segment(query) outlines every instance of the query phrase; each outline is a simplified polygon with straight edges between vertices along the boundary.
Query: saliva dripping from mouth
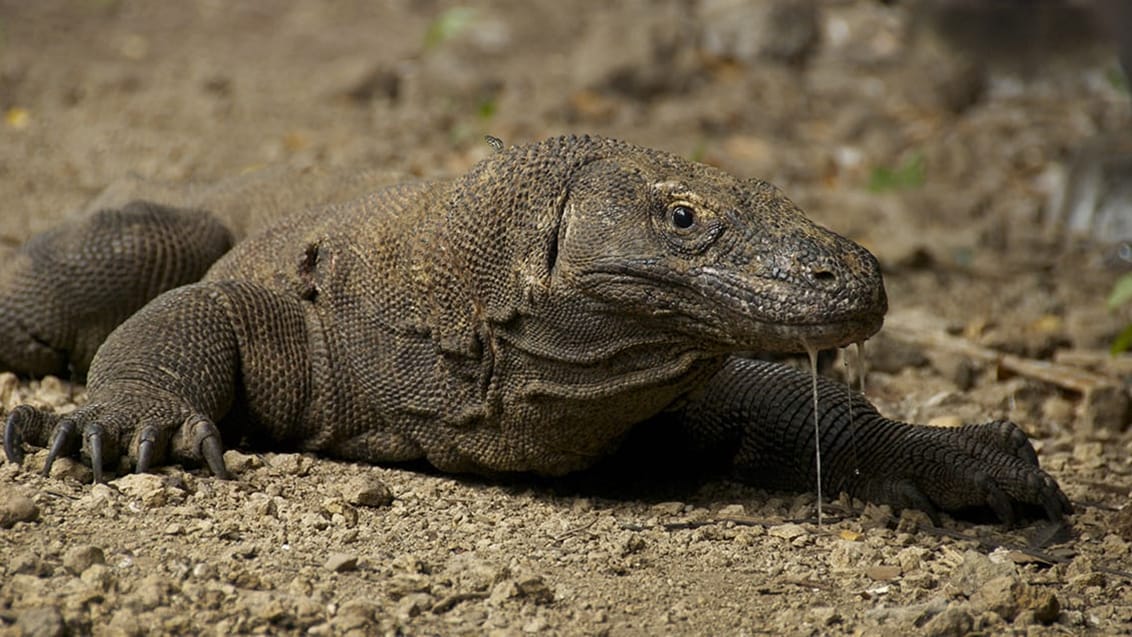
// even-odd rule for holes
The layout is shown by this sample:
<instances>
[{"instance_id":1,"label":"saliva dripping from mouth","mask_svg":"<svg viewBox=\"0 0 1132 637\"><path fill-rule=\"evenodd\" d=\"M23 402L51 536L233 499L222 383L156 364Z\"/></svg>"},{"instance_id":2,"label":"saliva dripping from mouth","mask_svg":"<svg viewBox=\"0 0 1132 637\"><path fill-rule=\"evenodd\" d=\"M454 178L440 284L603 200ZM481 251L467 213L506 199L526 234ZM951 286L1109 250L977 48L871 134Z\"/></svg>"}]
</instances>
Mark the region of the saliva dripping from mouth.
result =
<instances>
[{"instance_id":1,"label":"saliva dripping from mouth","mask_svg":"<svg viewBox=\"0 0 1132 637\"><path fill-rule=\"evenodd\" d=\"M850 442L852 453L852 465L854 477L860 474L855 432L856 432L853 410L852 389L850 378L848 371L849 362L846 355L844 359L848 407ZM861 340L854 344L856 359L858 385L858 392L863 396L866 391L866 378L865 341Z\"/></svg>"},{"instance_id":2,"label":"saliva dripping from mouth","mask_svg":"<svg viewBox=\"0 0 1132 637\"><path fill-rule=\"evenodd\" d=\"M803 344L807 352L810 363L812 396L813 402L815 457L816 483L817 511L817 522L819 529L823 523L822 471L821 458L821 437L818 392L818 349L803 340Z\"/></svg>"},{"instance_id":3,"label":"saliva dripping from mouth","mask_svg":"<svg viewBox=\"0 0 1132 637\"><path fill-rule=\"evenodd\" d=\"M815 487L817 500L817 523L820 528L823 523L823 509L820 412L818 388L818 349L803 341L810 363L814 427L814 460L816 483ZM854 475L859 475L859 466L855 434L856 426L854 418L852 388L848 372L849 361L847 356L843 358L846 369L846 395L848 411L851 453L853 454L852 464ZM866 389L865 341L859 341L854 344L857 361L858 391L863 395Z\"/></svg>"}]
</instances>

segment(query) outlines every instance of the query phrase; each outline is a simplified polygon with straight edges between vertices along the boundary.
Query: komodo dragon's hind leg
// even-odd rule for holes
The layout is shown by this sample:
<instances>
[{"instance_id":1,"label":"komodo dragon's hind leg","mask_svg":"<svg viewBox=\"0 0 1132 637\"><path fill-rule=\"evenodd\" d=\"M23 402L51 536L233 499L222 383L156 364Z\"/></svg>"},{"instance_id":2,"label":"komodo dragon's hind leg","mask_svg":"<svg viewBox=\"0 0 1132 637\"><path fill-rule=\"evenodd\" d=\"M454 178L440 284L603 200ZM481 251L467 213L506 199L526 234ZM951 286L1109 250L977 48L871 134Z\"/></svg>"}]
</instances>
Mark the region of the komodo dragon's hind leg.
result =
<instances>
[{"instance_id":1,"label":"komodo dragon's hind leg","mask_svg":"<svg viewBox=\"0 0 1132 637\"><path fill-rule=\"evenodd\" d=\"M33 237L0 267L0 369L35 375L72 373L79 377L84 376L98 347L115 327L164 290L198 280L232 245L231 233L209 214L202 211L173 208L135 200L121 207L97 210L74 223L67 224Z\"/></svg>"}]
</instances>

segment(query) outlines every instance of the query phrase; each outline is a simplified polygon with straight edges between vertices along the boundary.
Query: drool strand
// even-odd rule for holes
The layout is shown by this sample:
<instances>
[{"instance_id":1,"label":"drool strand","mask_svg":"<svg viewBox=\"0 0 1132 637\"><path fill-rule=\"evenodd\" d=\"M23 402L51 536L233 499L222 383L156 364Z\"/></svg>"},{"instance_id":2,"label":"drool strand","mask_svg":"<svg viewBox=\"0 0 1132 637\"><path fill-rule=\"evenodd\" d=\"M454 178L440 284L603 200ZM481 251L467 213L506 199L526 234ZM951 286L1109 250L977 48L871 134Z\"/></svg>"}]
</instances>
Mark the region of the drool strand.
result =
<instances>
[{"instance_id":1,"label":"drool strand","mask_svg":"<svg viewBox=\"0 0 1132 637\"><path fill-rule=\"evenodd\" d=\"M819 528L823 525L821 448L818 390L818 350L804 341L803 342L809 356L811 372L814 420L815 452L816 484L817 508L817 523Z\"/></svg>"}]
</instances>

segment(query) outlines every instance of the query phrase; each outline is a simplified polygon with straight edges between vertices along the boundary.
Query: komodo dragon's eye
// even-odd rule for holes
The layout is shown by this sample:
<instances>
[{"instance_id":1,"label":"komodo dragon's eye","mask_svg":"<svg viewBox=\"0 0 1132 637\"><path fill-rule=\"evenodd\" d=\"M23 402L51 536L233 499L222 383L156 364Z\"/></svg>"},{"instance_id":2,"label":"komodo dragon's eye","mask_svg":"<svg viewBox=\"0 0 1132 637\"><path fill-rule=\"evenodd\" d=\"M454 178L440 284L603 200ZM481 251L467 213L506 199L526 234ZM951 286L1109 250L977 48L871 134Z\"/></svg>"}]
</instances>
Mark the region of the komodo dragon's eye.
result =
<instances>
[{"instance_id":1,"label":"komodo dragon's eye","mask_svg":"<svg viewBox=\"0 0 1132 637\"><path fill-rule=\"evenodd\" d=\"M695 213L691 207L684 205L676 205L671 210L671 219L674 226L680 229L686 229L691 227L695 222Z\"/></svg>"},{"instance_id":2,"label":"komodo dragon's eye","mask_svg":"<svg viewBox=\"0 0 1132 637\"><path fill-rule=\"evenodd\" d=\"M725 225L713 212L710 208L700 208L684 199L667 202L664 207L656 207L651 215L653 229L659 240L665 243L677 254L688 256L699 254L712 245L724 230Z\"/></svg>"}]
</instances>

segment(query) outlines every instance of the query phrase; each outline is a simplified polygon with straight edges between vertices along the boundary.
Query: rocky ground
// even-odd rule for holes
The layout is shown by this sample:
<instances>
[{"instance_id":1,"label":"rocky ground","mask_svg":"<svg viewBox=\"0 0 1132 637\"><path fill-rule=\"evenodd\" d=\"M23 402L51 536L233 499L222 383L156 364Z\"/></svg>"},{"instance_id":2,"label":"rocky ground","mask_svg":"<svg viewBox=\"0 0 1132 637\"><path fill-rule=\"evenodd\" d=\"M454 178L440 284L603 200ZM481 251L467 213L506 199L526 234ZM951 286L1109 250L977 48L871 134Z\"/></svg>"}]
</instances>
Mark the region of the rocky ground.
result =
<instances>
[{"instance_id":1,"label":"rocky ground","mask_svg":"<svg viewBox=\"0 0 1132 637\"><path fill-rule=\"evenodd\" d=\"M1082 180L1128 145L1132 111L1113 50L1073 12L1041 11L969 21L893 1L737 2L727 0L588 2L374 2L45 0L0 2L0 252L59 221L125 174L172 181L207 180L278 162L338 165L367 162L418 175L460 172L491 150L481 140L488 132L513 144L569 131L608 134L775 181L816 219L872 249L883 261L893 313L884 332L868 344L867 393L890 416L939 424L1009 416L1033 437L1043 463L1078 507L1067 536L1038 522L1017 529L950 519L936 529L922 516L843 500L825 504L826 524L816 526L814 496L763 492L730 482L619 491L615 485L457 479L424 471L348 464L300 455L227 453L238 480L222 482L181 466L91 487L87 468L62 460L47 479L35 473L45 454L31 454L23 467L0 464L0 635L265 633L366 634L1118 634L1132 632L1132 437L1128 432L1127 382L1132 362L1106 351L1132 314L1104 303L1126 263L1111 222L1081 216ZM83 401L83 387L53 378L29 381L0 373L0 405L35 402L66 410ZM1105 177L1098 201L1121 180ZM1094 238L1076 238L1060 221Z\"/></svg>"}]
</instances>

